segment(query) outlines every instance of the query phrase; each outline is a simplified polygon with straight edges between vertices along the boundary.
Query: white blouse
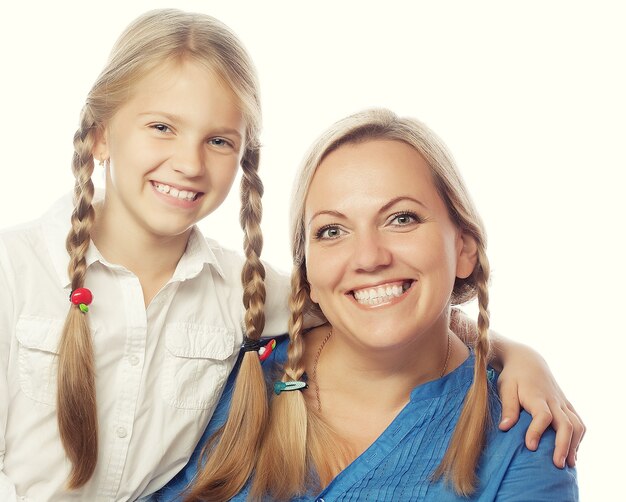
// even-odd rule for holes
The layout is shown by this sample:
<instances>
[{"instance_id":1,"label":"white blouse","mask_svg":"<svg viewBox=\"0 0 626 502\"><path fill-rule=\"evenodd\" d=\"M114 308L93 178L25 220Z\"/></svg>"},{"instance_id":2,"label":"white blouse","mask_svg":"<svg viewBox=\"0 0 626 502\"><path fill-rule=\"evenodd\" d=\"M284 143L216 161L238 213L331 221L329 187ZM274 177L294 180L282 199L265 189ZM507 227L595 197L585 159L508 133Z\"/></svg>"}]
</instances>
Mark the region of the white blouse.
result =
<instances>
[{"instance_id":1,"label":"white blouse","mask_svg":"<svg viewBox=\"0 0 626 502\"><path fill-rule=\"evenodd\" d=\"M64 244L69 227L71 200L66 196L38 221L0 232L0 500L5 502L22 501L132 501L161 487L185 465L212 414L243 339L243 308L240 278L243 257L202 236L194 227L186 249L172 277L146 308L139 279L124 267L107 262L92 243L87 256L88 270L86 285L95 295L87 315L91 326L95 353L99 432L99 458L93 478L81 489L69 492L63 488L71 470L59 438L56 416L56 371L59 336L69 307L70 286L67 273L68 256ZM288 315L287 294L290 286L287 276L267 267L266 336L286 332Z\"/></svg>"}]
</instances>

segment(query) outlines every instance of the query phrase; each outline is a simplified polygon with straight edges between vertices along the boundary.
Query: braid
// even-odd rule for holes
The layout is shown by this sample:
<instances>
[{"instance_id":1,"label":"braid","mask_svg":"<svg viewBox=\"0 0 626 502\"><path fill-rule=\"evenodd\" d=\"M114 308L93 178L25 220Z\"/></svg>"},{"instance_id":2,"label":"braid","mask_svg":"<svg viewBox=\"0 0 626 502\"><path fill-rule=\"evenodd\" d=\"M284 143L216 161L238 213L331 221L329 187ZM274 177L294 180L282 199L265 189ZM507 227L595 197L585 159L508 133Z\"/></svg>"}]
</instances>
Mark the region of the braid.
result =
<instances>
[{"instance_id":1,"label":"braid","mask_svg":"<svg viewBox=\"0 0 626 502\"><path fill-rule=\"evenodd\" d=\"M249 351L244 353L232 396L230 412L213 449L213 441L205 451L206 462L195 483L184 501L227 500L239 493L252 473L258 454L259 447L268 416L267 392L258 353ZM243 173L241 185L241 207L240 220L244 233L244 247L246 258L242 271L243 301L246 309L245 316L246 337L253 340L259 340L264 329L265 269L259 258L263 242L260 227L262 211L261 200L263 185L257 173L259 158L258 149L247 151L242 161Z\"/></svg>"},{"instance_id":2,"label":"braid","mask_svg":"<svg viewBox=\"0 0 626 502\"><path fill-rule=\"evenodd\" d=\"M469 496L474 492L477 485L476 470L485 441L485 435L489 422L488 384L486 375L487 363L490 346L488 334L489 324L489 315L488 306L489 296L487 288L490 270L483 243L478 241L478 259L477 264L472 275L477 289L479 308L478 325L478 335L474 344L475 359L474 372L474 380L466 396L461 414L448 448L441 463L436 470L434 474L435 479L443 476L454 488L458 495Z\"/></svg>"},{"instance_id":3,"label":"braid","mask_svg":"<svg viewBox=\"0 0 626 502\"><path fill-rule=\"evenodd\" d=\"M243 173L241 184L241 202L240 223L244 233L244 251L247 258L242 270L243 300L246 309L245 320L247 336L252 339L259 339L264 328L265 320L263 307L265 300L265 270L260 258L263 242L260 225L262 214L261 198L263 194L263 185L258 173L259 153L258 148L247 152L242 161Z\"/></svg>"},{"instance_id":4,"label":"braid","mask_svg":"<svg viewBox=\"0 0 626 502\"><path fill-rule=\"evenodd\" d=\"M282 392L271 400L270 418L263 440L251 491L252 499L262 499L269 494L274 499L279 500L291 498L296 493L303 493L307 471L307 406L302 392ZM291 315L289 325L290 340L287 360L284 367L282 381L299 380L304 372L304 366L301 361L304 351L302 336L303 326L303 312L308 299L308 291L304 273L304 265L294 270L292 274L290 304Z\"/></svg>"},{"instance_id":5,"label":"braid","mask_svg":"<svg viewBox=\"0 0 626 502\"><path fill-rule=\"evenodd\" d=\"M83 486L93 475L98 458L97 418L94 351L87 318L76 306L71 306L62 333L59 348L57 411L59 431L63 446L72 465L68 487L74 489ZM84 286L87 265L85 256L90 244L90 234L95 218L95 212L92 205L94 190L91 178L94 168L92 150L95 143L95 126L90 109L86 105L81 116L81 124L74 137L74 153L72 165L75 178L74 197L74 209L71 219L71 229L66 240L66 248L70 257L68 272L72 290Z\"/></svg>"}]
</instances>

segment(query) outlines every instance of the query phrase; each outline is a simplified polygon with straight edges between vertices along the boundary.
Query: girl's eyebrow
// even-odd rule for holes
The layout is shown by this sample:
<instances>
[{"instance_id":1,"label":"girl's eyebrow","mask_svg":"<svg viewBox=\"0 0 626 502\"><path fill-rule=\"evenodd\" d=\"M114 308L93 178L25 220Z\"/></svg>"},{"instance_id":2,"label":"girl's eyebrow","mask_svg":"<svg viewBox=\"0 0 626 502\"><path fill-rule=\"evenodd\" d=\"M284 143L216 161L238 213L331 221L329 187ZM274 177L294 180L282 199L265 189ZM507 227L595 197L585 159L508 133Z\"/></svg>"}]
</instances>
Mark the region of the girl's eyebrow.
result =
<instances>
[{"instance_id":1,"label":"girl's eyebrow","mask_svg":"<svg viewBox=\"0 0 626 502\"><path fill-rule=\"evenodd\" d=\"M137 114L139 117L150 116L158 116L162 117L168 121L176 123L176 122L180 123L183 119L179 116L174 114L160 111L148 111ZM242 136L241 132L236 129L231 128L227 127L216 127L213 131L214 134L222 134L235 136L241 140Z\"/></svg>"}]
</instances>

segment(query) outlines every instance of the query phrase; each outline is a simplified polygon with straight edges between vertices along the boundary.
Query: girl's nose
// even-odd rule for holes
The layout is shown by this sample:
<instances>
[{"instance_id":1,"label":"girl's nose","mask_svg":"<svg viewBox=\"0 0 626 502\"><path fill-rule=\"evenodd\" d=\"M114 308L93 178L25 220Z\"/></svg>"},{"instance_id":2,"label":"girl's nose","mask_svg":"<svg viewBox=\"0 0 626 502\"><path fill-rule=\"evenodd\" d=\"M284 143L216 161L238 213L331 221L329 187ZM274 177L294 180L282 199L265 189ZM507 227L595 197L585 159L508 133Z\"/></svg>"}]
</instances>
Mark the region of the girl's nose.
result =
<instances>
[{"instance_id":1,"label":"girl's nose","mask_svg":"<svg viewBox=\"0 0 626 502\"><path fill-rule=\"evenodd\" d=\"M204 172L205 166L205 158L203 150L195 145L185 144L180 144L177 149L173 161L173 168L187 177L191 178L199 176Z\"/></svg>"}]
</instances>

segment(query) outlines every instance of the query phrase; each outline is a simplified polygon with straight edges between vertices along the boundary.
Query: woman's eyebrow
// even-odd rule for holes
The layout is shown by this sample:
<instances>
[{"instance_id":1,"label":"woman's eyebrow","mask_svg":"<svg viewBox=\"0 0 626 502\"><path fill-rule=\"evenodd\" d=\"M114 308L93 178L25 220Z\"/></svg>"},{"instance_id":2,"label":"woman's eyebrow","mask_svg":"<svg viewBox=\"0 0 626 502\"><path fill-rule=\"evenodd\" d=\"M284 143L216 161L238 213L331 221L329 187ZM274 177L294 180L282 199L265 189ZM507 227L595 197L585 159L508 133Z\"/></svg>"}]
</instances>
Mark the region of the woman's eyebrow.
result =
<instances>
[{"instance_id":1,"label":"woman's eyebrow","mask_svg":"<svg viewBox=\"0 0 626 502\"><path fill-rule=\"evenodd\" d=\"M392 199L380 208L379 212L384 212L386 211L395 205L401 202L407 201L411 201L421 206L425 209L429 209L424 203L417 199L413 197L409 196L399 196Z\"/></svg>"}]
</instances>

